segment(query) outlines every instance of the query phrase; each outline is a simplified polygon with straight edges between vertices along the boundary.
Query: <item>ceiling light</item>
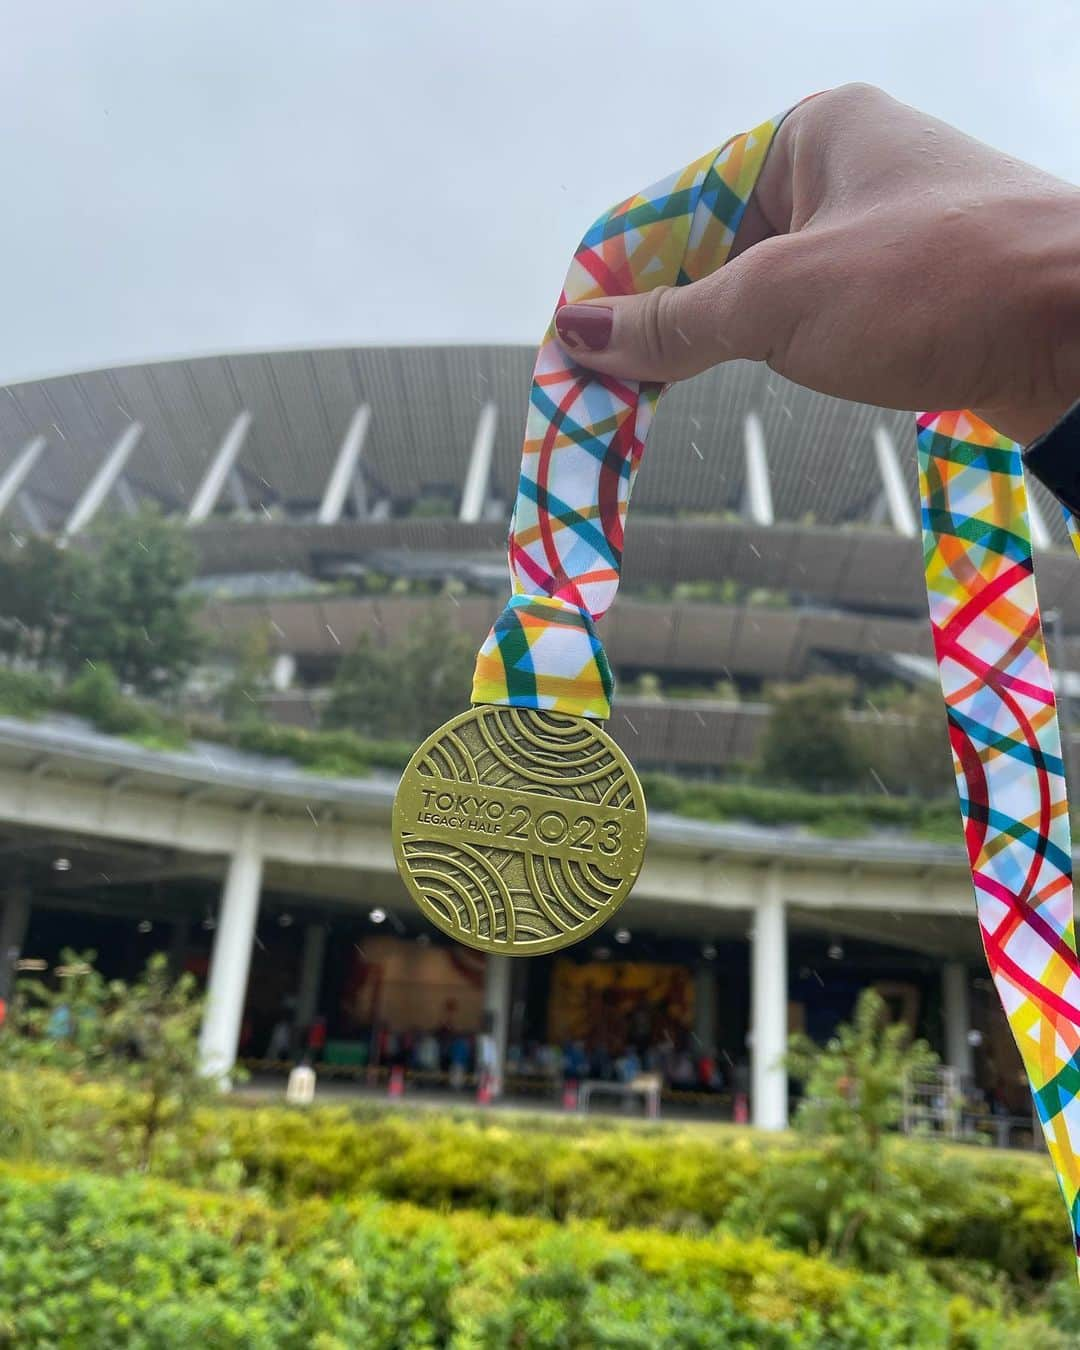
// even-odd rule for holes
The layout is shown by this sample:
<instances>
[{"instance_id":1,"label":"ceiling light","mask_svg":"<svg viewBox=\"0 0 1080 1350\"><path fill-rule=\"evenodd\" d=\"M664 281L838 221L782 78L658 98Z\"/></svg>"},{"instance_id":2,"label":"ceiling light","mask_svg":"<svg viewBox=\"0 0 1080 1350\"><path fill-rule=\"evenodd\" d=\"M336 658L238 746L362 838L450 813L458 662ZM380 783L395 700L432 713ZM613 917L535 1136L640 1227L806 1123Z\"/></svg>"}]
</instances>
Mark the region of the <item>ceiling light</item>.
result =
<instances>
[{"instance_id":1,"label":"ceiling light","mask_svg":"<svg viewBox=\"0 0 1080 1350\"><path fill-rule=\"evenodd\" d=\"M293 917L290 913L280 913L277 921L280 927L285 928L291 927L294 921Z\"/></svg>"},{"instance_id":2,"label":"ceiling light","mask_svg":"<svg viewBox=\"0 0 1080 1350\"><path fill-rule=\"evenodd\" d=\"M828 946L827 953L828 958L835 961L839 961L844 959L844 949L842 945L839 941L835 941Z\"/></svg>"},{"instance_id":3,"label":"ceiling light","mask_svg":"<svg viewBox=\"0 0 1080 1350\"><path fill-rule=\"evenodd\" d=\"M53 870L60 872L65 872L70 870L72 865L70 859L66 857L57 857L52 864Z\"/></svg>"},{"instance_id":4,"label":"ceiling light","mask_svg":"<svg viewBox=\"0 0 1080 1350\"><path fill-rule=\"evenodd\" d=\"M702 946L701 951L702 957L707 961L711 961L715 960L718 954L716 946L710 942Z\"/></svg>"},{"instance_id":5,"label":"ceiling light","mask_svg":"<svg viewBox=\"0 0 1080 1350\"><path fill-rule=\"evenodd\" d=\"M152 931L153 925L151 921L147 919L142 919L137 925L137 931L143 934L147 934Z\"/></svg>"},{"instance_id":6,"label":"ceiling light","mask_svg":"<svg viewBox=\"0 0 1080 1350\"><path fill-rule=\"evenodd\" d=\"M208 915L202 920L201 925L202 929L206 931L213 931L216 927L216 921L212 916Z\"/></svg>"},{"instance_id":7,"label":"ceiling light","mask_svg":"<svg viewBox=\"0 0 1080 1350\"><path fill-rule=\"evenodd\" d=\"M17 972L38 972L48 970L48 961L42 958L21 958L15 962L14 967Z\"/></svg>"},{"instance_id":8,"label":"ceiling light","mask_svg":"<svg viewBox=\"0 0 1080 1350\"><path fill-rule=\"evenodd\" d=\"M630 930L624 928L620 928L615 932L614 937L615 942L621 945L625 945L630 942L632 936Z\"/></svg>"},{"instance_id":9,"label":"ceiling light","mask_svg":"<svg viewBox=\"0 0 1080 1350\"><path fill-rule=\"evenodd\" d=\"M376 924L381 924L386 921L387 916L386 912L383 908L376 907L371 910L369 914L370 920Z\"/></svg>"}]
</instances>

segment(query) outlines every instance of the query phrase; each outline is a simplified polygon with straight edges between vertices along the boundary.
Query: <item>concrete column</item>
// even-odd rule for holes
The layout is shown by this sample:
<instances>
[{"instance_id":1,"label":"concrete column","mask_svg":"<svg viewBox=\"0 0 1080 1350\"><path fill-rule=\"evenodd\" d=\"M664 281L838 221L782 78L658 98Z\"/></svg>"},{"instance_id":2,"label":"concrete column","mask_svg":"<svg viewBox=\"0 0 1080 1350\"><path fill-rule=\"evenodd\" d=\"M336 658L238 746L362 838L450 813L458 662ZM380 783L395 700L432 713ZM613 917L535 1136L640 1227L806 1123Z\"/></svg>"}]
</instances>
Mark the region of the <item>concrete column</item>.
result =
<instances>
[{"instance_id":1,"label":"concrete column","mask_svg":"<svg viewBox=\"0 0 1080 1350\"><path fill-rule=\"evenodd\" d=\"M143 429L141 424L133 422L125 430L99 467L71 512L61 532L61 539L66 540L83 531L89 526L108 496L140 439Z\"/></svg>"},{"instance_id":2,"label":"concrete column","mask_svg":"<svg viewBox=\"0 0 1080 1350\"><path fill-rule=\"evenodd\" d=\"M262 872L262 858L258 847L257 818L247 823L229 864L223 890L210 965L206 1007L200 1039L200 1052L203 1071L209 1075L226 1075L236 1060L257 918Z\"/></svg>"},{"instance_id":3,"label":"concrete column","mask_svg":"<svg viewBox=\"0 0 1080 1350\"><path fill-rule=\"evenodd\" d=\"M972 1048L968 1041L971 1020L969 978L966 966L961 962L949 962L944 965L942 974L945 1034L945 1061L963 1078L973 1075L973 1061Z\"/></svg>"},{"instance_id":4,"label":"concrete column","mask_svg":"<svg viewBox=\"0 0 1080 1350\"><path fill-rule=\"evenodd\" d=\"M695 969L694 1034L703 1049L715 1049L717 1036L716 1022L717 994L717 973L715 963L703 961Z\"/></svg>"},{"instance_id":5,"label":"concrete column","mask_svg":"<svg viewBox=\"0 0 1080 1350\"><path fill-rule=\"evenodd\" d=\"M894 441L888 429L880 424L873 432L874 446L886 507L893 529L903 536L913 538L918 534L918 527Z\"/></svg>"},{"instance_id":6,"label":"concrete column","mask_svg":"<svg viewBox=\"0 0 1080 1350\"><path fill-rule=\"evenodd\" d=\"M356 501L358 517L362 518L366 513L366 495L363 481L358 472L362 452L370 421L370 407L365 404L356 409L346 432L335 464L327 483L317 516L318 524L332 524L339 520L351 486L359 495Z\"/></svg>"},{"instance_id":7,"label":"concrete column","mask_svg":"<svg viewBox=\"0 0 1080 1350\"><path fill-rule=\"evenodd\" d=\"M311 1024L318 1010L318 999L322 981L328 925L322 922L309 923L305 930L299 984L297 993L295 1013L295 1029L297 1033Z\"/></svg>"},{"instance_id":8,"label":"concrete column","mask_svg":"<svg viewBox=\"0 0 1080 1350\"><path fill-rule=\"evenodd\" d=\"M0 912L0 997L6 1001L10 999L14 984L14 966L21 953L29 921L30 907L30 894L28 886L22 880L14 880L8 885Z\"/></svg>"},{"instance_id":9,"label":"concrete column","mask_svg":"<svg viewBox=\"0 0 1080 1350\"><path fill-rule=\"evenodd\" d=\"M0 479L0 517L18 496L26 480L46 447L46 439L41 436L35 436L23 449Z\"/></svg>"},{"instance_id":10,"label":"concrete column","mask_svg":"<svg viewBox=\"0 0 1080 1350\"><path fill-rule=\"evenodd\" d=\"M745 470L744 512L753 523L761 525L773 525L774 517L770 478L763 427L760 418L755 411L747 415L744 425Z\"/></svg>"},{"instance_id":11,"label":"concrete column","mask_svg":"<svg viewBox=\"0 0 1080 1350\"><path fill-rule=\"evenodd\" d=\"M206 471L189 509L187 520L188 524L197 524L206 520L211 514L240 454L252 420L251 414L245 409L233 421Z\"/></svg>"},{"instance_id":12,"label":"concrete column","mask_svg":"<svg viewBox=\"0 0 1080 1350\"><path fill-rule=\"evenodd\" d=\"M479 416L459 510L459 519L464 522L475 523L482 519L487 496L497 425L497 409L495 404L487 403L482 408Z\"/></svg>"},{"instance_id":13,"label":"concrete column","mask_svg":"<svg viewBox=\"0 0 1080 1350\"><path fill-rule=\"evenodd\" d=\"M778 1130L787 1126L787 1074L782 1062L787 1049L787 942L785 905L782 896L780 871L775 865L766 869L755 913L752 941L751 970L751 1107L753 1124L761 1129Z\"/></svg>"},{"instance_id":14,"label":"concrete column","mask_svg":"<svg viewBox=\"0 0 1080 1350\"><path fill-rule=\"evenodd\" d=\"M485 1016L484 1036L490 1036L493 1046L493 1058L489 1065L494 1077L493 1096L502 1095L511 1008L511 957L503 955L488 955L485 968L484 1006Z\"/></svg>"}]
</instances>

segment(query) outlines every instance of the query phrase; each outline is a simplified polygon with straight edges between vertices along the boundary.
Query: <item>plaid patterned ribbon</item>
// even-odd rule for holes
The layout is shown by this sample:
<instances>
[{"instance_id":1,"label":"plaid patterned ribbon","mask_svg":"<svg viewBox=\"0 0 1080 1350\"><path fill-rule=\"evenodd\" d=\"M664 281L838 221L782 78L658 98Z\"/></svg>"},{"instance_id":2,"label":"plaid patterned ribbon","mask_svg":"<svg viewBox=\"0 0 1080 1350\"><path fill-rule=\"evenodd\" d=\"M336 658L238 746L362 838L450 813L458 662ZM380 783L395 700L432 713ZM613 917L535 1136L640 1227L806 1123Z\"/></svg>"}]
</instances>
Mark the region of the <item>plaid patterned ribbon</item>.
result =
<instances>
[{"instance_id":1,"label":"plaid patterned ribbon","mask_svg":"<svg viewBox=\"0 0 1080 1350\"><path fill-rule=\"evenodd\" d=\"M550 326L540 347L532 382L519 484L508 546L513 596L482 645L476 665L472 701L551 710L601 719L609 718L613 680L593 623L612 605L619 584L626 513L643 449L662 385L613 379L583 370L564 353ZM571 264L558 305L692 282L723 265L780 119L776 117L609 210L585 235Z\"/></svg>"},{"instance_id":2,"label":"plaid patterned ribbon","mask_svg":"<svg viewBox=\"0 0 1080 1350\"><path fill-rule=\"evenodd\" d=\"M990 969L1024 1063L1077 1241L1080 1184L1075 1142L1080 1142L1080 979L1073 924L1071 845L1059 727L1035 591L1026 495L1018 448L968 412L921 414L918 435L927 590L981 932ZM513 596L486 640L477 660L472 701L556 710L601 719L609 715L613 680L593 623L612 605L618 585L627 505L661 387L586 373L564 354L550 327L540 348L531 390L520 481L508 549ZM722 266L781 118L774 118L614 208L596 222L575 253L559 304L689 282ZM1080 554L1080 529L1067 514L1071 534Z\"/></svg>"},{"instance_id":3,"label":"plaid patterned ribbon","mask_svg":"<svg viewBox=\"0 0 1080 1350\"><path fill-rule=\"evenodd\" d=\"M1080 1257L1080 1171L1074 1141L1080 1141L1080 976L1074 931L1071 840L1061 739L1036 594L1026 492L1019 447L968 412L942 412L918 417L918 445L925 567L932 630L945 703L979 923L988 964L1030 1080L1034 1101L1069 1212L1075 1249ZM1078 543L1076 521L1065 513L1074 545Z\"/></svg>"}]
</instances>

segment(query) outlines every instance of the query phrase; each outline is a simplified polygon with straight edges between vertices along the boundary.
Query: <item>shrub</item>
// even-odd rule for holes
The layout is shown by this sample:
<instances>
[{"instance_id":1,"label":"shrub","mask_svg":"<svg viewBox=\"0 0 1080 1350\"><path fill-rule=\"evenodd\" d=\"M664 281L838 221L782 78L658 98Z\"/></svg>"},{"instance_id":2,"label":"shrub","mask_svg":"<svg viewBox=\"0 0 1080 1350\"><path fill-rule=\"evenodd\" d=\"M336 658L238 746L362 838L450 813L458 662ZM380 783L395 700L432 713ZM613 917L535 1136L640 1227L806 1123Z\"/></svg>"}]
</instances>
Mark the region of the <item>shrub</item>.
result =
<instances>
[{"instance_id":1,"label":"shrub","mask_svg":"<svg viewBox=\"0 0 1080 1350\"><path fill-rule=\"evenodd\" d=\"M852 695L850 683L826 677L818 677L776 692L761 748L762 770L766 777L777 782L788 782L812 791L822 791L852 785L861 778L864 766L860 750L846 716Z\"/></svg>"},{"instance_id":2,"label":"shrub","mask_svg":"<svg viewBox=\"0 0 1080 1350\"><path fill-rule=\"evenodd\" d=\"M0 665L0 715L21 718L33 718L47 710L54 696L54 687L48 678L37 673L18 671Z\"/></svg>"},{"instance_id":3,"label":"shrub","mask_svg":"<svg viewBox=\"0 0 1080 1350\"><path fill-rule=\"evenodd\" d=\"M1043 1316L1012 1320L998 1308L945 1294L915 1269L886 1279L860 1276L817 1261L718 1233L704 1240L633 1231L612 1235L596 1224L558 1226L540 1221L493 1219L464 1214L438 1215L408 1206L359 1202L346 1208L314 1202L277 1209L252 1196L220 1196L136 1178L120 1180L0 1167L0 1344L176 1346L398 1350L423 1347L621 1348L647 1350L864 1350L917 1346L977 1350L1025 1345L1062 1350L1070 1343ZM1076 1301L1055 1289L1050 1307L1066 1328L1075 1325Z\"/></svg>"}]
</instances>

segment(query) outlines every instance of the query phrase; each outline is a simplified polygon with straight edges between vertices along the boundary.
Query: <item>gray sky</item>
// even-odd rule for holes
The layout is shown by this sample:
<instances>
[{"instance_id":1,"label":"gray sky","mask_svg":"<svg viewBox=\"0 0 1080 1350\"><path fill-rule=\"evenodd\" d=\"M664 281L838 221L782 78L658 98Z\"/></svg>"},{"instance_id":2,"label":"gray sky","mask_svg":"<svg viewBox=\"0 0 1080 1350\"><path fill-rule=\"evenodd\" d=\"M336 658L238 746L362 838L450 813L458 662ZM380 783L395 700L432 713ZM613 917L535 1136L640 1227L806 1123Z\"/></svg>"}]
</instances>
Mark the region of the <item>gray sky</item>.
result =
<instances>
[{"instance_id":1,"label":"gray sky","mask_svg":"<svg viewBox=\"0 0 1080 1350\"><path fill-rule=\"evenodd\" d=\"M0 382L150 358L234 349L384 342L535 340L545 325L571 251L589 220L607 206L812 90L864 79L1050 171L1080 182L1080 4L1075 0L791 0L760 0L744 7L673 0L490 0L486 3L414 0L6 0L0 59L3 303Z\"/></svg>"}]
</instances>

